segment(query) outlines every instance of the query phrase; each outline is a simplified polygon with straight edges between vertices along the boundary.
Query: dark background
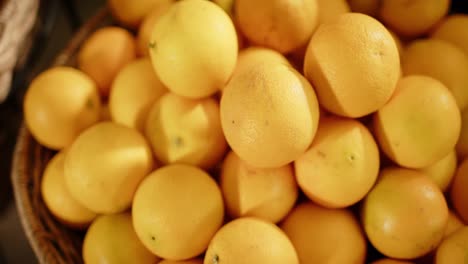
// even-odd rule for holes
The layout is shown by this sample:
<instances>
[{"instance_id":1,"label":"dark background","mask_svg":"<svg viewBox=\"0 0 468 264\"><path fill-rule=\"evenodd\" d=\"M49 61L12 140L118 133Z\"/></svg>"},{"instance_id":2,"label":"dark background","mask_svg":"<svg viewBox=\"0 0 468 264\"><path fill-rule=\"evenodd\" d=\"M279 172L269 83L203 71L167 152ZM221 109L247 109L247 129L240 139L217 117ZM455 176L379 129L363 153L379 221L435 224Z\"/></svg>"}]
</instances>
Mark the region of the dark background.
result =
<instances>
[{"instance_id":1,"label":"dark background","mask_svg":"<svg viewBox=\"0 0 468 264\"><path fill-rule=\"evenodd\" d=\"M11 191L10 178L11 154L14 148L17 130L21 121L21 109L22 97L24 90L27 86L27 80L31 78L33 74L45 69L54 57L63 49L75 30L100 7L105 4L105 0L42 0L37 26L34 32L34 43L32 51L24 67L19 69L15 72L11 95L6 102L0 104L0 264L19 264L38 263L25 237L19 221ZM459 12L468 13L468 0L452 0L452 12Z\"/></svg>"}]
</instances>

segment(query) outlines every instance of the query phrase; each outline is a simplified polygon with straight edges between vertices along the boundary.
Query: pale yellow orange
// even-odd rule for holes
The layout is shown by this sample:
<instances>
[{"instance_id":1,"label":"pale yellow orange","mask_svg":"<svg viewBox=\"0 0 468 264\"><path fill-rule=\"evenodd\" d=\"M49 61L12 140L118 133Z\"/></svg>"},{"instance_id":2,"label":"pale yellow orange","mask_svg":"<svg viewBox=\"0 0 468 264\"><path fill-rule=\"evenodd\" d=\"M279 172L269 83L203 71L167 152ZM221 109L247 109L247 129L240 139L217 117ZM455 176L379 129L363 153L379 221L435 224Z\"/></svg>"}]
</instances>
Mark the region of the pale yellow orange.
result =
<instances>
[{"instance_id":1,"label":"pale yellow orange","mask_svg":"<svg viewBox=\"0 0 468 264\"><path fill-rule=\"evenodd\" d=\"M244 217L232 221L223 226L216 234L211 241L205 255L204 264L212 264L216 263L231 264L264 263L273 264L299 264L297 253L293 245L284 232L275 225L266 221L251 217Z\"/></svg>"},{"instance_id":2,"label":"pale yellow orange","mask_svg":"<svg viewBox=\"0 0 468 264\"><path fill-rule=\"evenodd\" d=\"M298 254L300 263L326 263L330 264L353 263L364 263L366 256L366 240L357 220L353 214L347 209L329 209L321 207L310 202L297 205L283 222L281 227L294 245Z\"/></svg>"},{"instance_id":3,"label":"pale yellow orange","mask_svg":"<svg viewBox=\"0 0 468 264\"><path fill-rule=\"evenodd\" d=\"M219 106L217 101L213 98L195 99L190 99L171 93L167 93L160 98L151 108L148 114L145 132L155 155L163 164L180 163L190 164L207 169L212 167L222 160L227 148L227 144L222 131L220 120Z\"/></svg>"},{"instance_id":4,"label":"pale yellow orange","mask_svg":"<svg viewBox=\"0 0 468 264\"><path fill-rule=\"evenodd\" d=\"M33 79L26 92L23 105L24 115L26 125L33 136L42 145L55 150L60 150L70 145L81 132L90 126L99 121L101 108L100 98L95 84L90 78L80 71L69 67L54 67L43 72Z\"/></svg>"},{"instance_id":5,"label":"pale yellow orange","mask_svg":"<svg viewBox=\"0 0 468 264\"><path fill-rule=\"evenodd\" d=\"M276 223L285 217L293 207L298 196L298 188L295 180L293 168L291 164L286 165L278 168L264 169L256 168L249 165L238 157L232 150L226 157L222 164L220 180L221 191L222 190L227 212L233 218L248 216L256 217Z\"/></svg>"},{"instance_id":6,"label":"pale yellow orange","mask_svg":"<svg viewBox=\"0 0 468 264\"><path fill-rule=\"evenodd\" d=\"M151 36L153 31L153 27L154 27L157 21L169 8L175 1L173 0L163 0L161 4L157 6L148 14L144 18L138 30L137 37L137 51L139 55L144 56L149 56L149 47Z\"/></svg>"},{"instance_id":7,"label":"pale yellow orange","mask_svg":"<svg viewBox=\"0 0 468 264\"><path fill-rule=\"evenodd\" d=\"M304 153L311 143L317 129L319 114L318 102L314 90L307 80L298 72L289 66L284 64L270 62L259 64L248 71L244 71L234 76L223 91L220 106L222 127L227 141L236 154L252 166L265 168L283 166L291 162Z\"/></svg>"},{"instance_id":8,"label":"pale yellow orange","mask_svg":"<svg viewBox=\"0 0 468 264\"><path fill-rule=\"evenodd\" d=\"M411 75L401 79L398 83L396 91L391 100L374 115L374 128L376 137L380 147L388 157L401 166L412 168L424 168L443 158L453 150L460 134L461 120L460 113L454 97L442 83L430 77L419 75Z\"/></svg>"},{"instance_id":9,"label":"pale yellow orange","mask_svg":"<svg viewBox=\"0 0 468 264\"><path fill-rule=\"evenodd\" d=\"M432 164L420 170L430 177L434 182L440 188L442 192L445 192L448 188L456 171L457 165L457 159L456 152L452 149L446 156Z\"/></svg>"},{"instance_id":10,"label":"pale yellow orange","mask_svg":"<svg viewBox=\"0 0 468 264\"><path fill-rule=\"evenodd\" d=\"M164 166L154 171L140 184L133 201L132 214L135 231L142 242L150 251L163 258L174 260L182 260L196 257L205 251L210 241L222 224L224 215L223 199L219 188L214 180L205 172L194 166L179 164Z\"/></svg>"},{"instance_id":11,"label":"pale yellow orange","mask_svg":"<svg viewBox=\"0 0 468 264\"><path fill-rule=\"evenodd\" d=\"M160 17L154 27L150 42L150 54L155 69L162 82L173 92L179 95L194 98L203 98L214 94L228 81L234 69L237 59L238 45L236 31L232 21L226 12L213 2L204 0L184 0L175 3Z\"/></svg>"},{"instance_id":12,"label":"pale yellow orange","mask_svg":"<svg viewBox=\"0 0 468 264\"><path fill-rule=\"evenodd\" d=\"M379 152L377 145L371 134L366 127L356 120L333 117L329 117L320 119L318 131L310 148L300 157L294 162L296 178L301 189L311 200L325 207L338 208L344 208L356 203L366 195L374 184L377 178L380 163Z\"/></svg>"},{"instance_id":13,"label":"pale yellow orange","mask_svg":"<svg viewBox=\"0 0 468 264\"><path fill-rule=\"evenodd\" d=\"M152 105L164 94L169 91L161 82L155 73L149 58L143 58L131 62L124 67L117 75L113 82L111 92L109 98L109 110L113 121L120 124L143 131L146 123L147 115Z\"/></svg>"},{"instance_id":14,"label":"pale yellow orange","mask_svg":"<svg viewBox=\"0 0 468 264\"><path fill-rule=\"evenodd\" d=\"M236 0L234 8L237 21L241 30L247 39L253 44L268 47L276 50L284 54L292 51L306 44L317 27L319 14L317 0L293 0L289 1L277 0L259 0L255 1L247 0Z\"/></svg>"},{"instance_id":15,"label":"pale yellow orange","mask_svg":"<svg viewBox=\"0 0 468 264\"><path fill-rule=\"evenodd\" d=\"M66 185L72 197L85 207L97 213L106 214L122 212L130 207L135 191L140 183L153 167L153 160L150 148L145 139L137 130L110 122L103 122L93 126L82 133L67 151L64 164Z\"/></svg>"},{"instance_id":16,"label":"pale yellow orange","mask_svg":"<svg viewBox=\"0 0 468 264\"><path fill-rule=\"evenodd\" d=\"M121 23L129 27L133 28L137 28L143 20L151 11L167 4L175 0L137 0L139 1L131 0L107 0L109 9L114 17Z\"/></svg>"},{"instance_id":17,"label":"pale yellow orange","mask_svg":"<svg viewBox=\"0 0 468 264\"><path fill-rule=\"evenodd\" d=\"M316 0L318 5L318 14L319 12L318 19L318 23L319 25L323 23L328 22L335 19L339 16L345 13L347 13L351 11L348 2L345 0Z\"/></svg>"},{"instance_id":18,"label":"pale yellow orange","mask_svg":"<svg viewBox=\"0 0 468 264\"><path fill-rule=\"evenodd\" d=\"M444 237L445 238L446 238L461 228L465 226L465 225L463 222L454 211L450 210L449 215L448 222L445 230Z\"/></svg>"},{"instance_id":19,"label":"pale yellow orange","mask_svg":"<svg viewBox=\"0 0 468 264\"><path fill-rule=\"evenodd\" d=\"M442 39L455 45L464 51L467 56L468 54L468 31L465 29L468 28L468 15L464 14L455 14L446 17L441 23L437 25L436 29L434 31L431 35L432 38Z\"/></svg>"},{"instance_id":20,"label":"pale yellow orange","mask_svg":"<svg viewBox=\"0 0 468 264\"><path fill-rule=\"evenodd\" d=\"M367 15L356 13L348 13L340 16L336 19L321 25L314 34L307 49L304 62L304 72L309 81L313 84L322 107L335 114L354 118L365 116L381 108L390 98L393 93L400 74L400 64L398 50L394 40L388 30L377 20Z\"/></svg>"},{"instance_id":21,"label":"pale yellow orange","mask_svg":"<svg viewBox=\"0 0 468 264\"><path fill-rule=\"evenodd\" d=\"M386 256L399 259L412 259L423 256L437 247L443 237L448 220L449 212L445 198L439 188L425 174L412 170L392 167L382 170L375 186L366 197L362 205L361 221L367 236L374 247Z\"/></svg>"},{"instance_id":22,"label":"pale yellow orange","mask_svg":"<svg viewBox=\"0 0 468 264\"><path fill-rule=\"evenodd\" d=\"M247 48L240 51L238 57L237 63L233 75L245 70L250 70L250 68L255 66L264 62L280 63L290 65L289 61L280 53L272 49L256 46L252 46Z\"/></svg>"},{"instance_id":23,"label":"pale yellow orange","mask_svg":"<svg viewBox=\"0 0 468 264\"><path fill-rule=\"evenodd\" d=\"M468 246L468 227L461 228L445 239L437 249L436 251L435 264L447 264L462 263L466 262L467 258Z\"/></svg>"}]
</instances>

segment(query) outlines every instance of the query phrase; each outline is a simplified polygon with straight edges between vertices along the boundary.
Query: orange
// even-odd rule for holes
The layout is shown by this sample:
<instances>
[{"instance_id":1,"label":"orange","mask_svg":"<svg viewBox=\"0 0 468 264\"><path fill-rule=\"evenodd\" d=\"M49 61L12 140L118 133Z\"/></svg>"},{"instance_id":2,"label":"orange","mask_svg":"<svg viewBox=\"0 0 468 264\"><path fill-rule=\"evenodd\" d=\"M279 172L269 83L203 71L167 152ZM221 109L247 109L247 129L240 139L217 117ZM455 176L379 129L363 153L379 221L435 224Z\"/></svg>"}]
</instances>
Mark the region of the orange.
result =
<instances>
[{"instance_id":1,"label":"orange","mask_svg":"<svg viewBox=\"0 0 468 264\"><path fill-rule=\"evenodd\" d=\"M445 192L449 187L456 170L457 164L457 159L456 154L454 150L452 150L444 157L431 165L420 170L430 177L436 184L440 188L442 192Z\"/></svg>"},{"instance_id":2,"label":"orange","mask_svg":"<svg viewBox=\"0 0 468 264\"><path fill-rule=\"evenodd\" d=\"M233 4L234 6L234 0L213 0L213 2L214 2L220 6L224 10L229 14L232 14Z\"/></svg>"},{"instance_id":3,"label":"orange","mask_svg":"<svg viewBox=\"0 0 468 264\"><path fill-rule=\"evenodd\" d=\"M412 75L403 78L399 81L395 93L390 101L374 115L374 130L380 147L388 157L401 166L412 168L422 168L430 165L448 155L454 148L460 133L461 122L460 113L454 97L442 83L432 78L420 75Z\"/></svg>"},{"instance_id":4,"label":"orange","mask_svg":"<svg viewBox=\"0 0 468 264\"><path fill-rule=\"evenodd\" d=\"M289 164L278 168L266 169L255 168L247 164L238 157L232 150L226 157L222 165L220 180L220 185L222 190L227 212L231 217L236 218L246 216L252 216L276 223L286 216L293 207L298 196L298 190L292 166Z\"/></svg>"},{"instance_id":5,"label":"orange","mask_svg":"<svg viewBox=\"0 0 468 264\"><path fill-rule=\"evenodd\" d=\"M111 116L108 104L103 104L101 107L100 115L100 119L98 119L102 122L103 121L111 121Z\"/></svg>"},{"instance_id":6,"label":"orange","mask_svg":"<svg viewBox=\"0 0 468 264\"><path fill-rule=\"evenodd\" d=\"M399 56L396 44L388 30L379 22L373 18L366 15L355 13L348 13L340 16L336 19L321 25L314 34L307 49L304 62L304 74L315 87L321 105L327 110L335 114L354 118L365 116L381 108L391 97L400 74L400 65Z\"/></svg>"},{"instance_id":7,"label":"orange","mask_svg":"<svg viewBox=\"0 0 468 264\"><path fill-rule=\"evenodd\" d=\"M466 263L467 258L468 246L468 227L461 228L445 239L437 249L436 253L435 264L443 264Z\"/></svg>"},{"instance_id":8,"label":"orange","mask_svg":"<svg viewBox=\"0 0 468 264\"><path fill-rule=\"evenodd\" d=\"M54 67L43 72L33 79L26 92L23 105L25 122L29 130L36 140L42 145L55 150L59 150L70 145L81 132L98 121L100 117L101 105L97 89L95 83L87 76L80 71L69 67Z\"/></svg>"},{"instance_id":9,"label":"orange","mask_svg":"<svg viewBox=\"0 0 468 264\"><path fill-rule=\"evenodd\" d=\"M139 55L144 56L149 55L149 45L152 33L153 28L158 20L169 8L174 2L174 0L164 0L152 10L149 14L145 16L139 28L137 36L137 51Z\"/></svg>"},{"instance_id":10,"label":"orange","mask_svg":"<svg viewBox=\"0 0 468 264\"><path fill-rule=\"evenodd\" d=\"M136 57L136 45L134 37L125 29L117 27L103 27L90 35L83 44L77 55L77 60L78 68L90 76L96 83L102 96L107 97L110 91L111 83L117 74L125 65Z\"/></svg>"},{"instance_id":11,"label":"orange","mask_svg":"<svg viewBox=\"0 0 468 264\"><path fill-rule=\"evenodd\" d=\"M111 92L109 98L109 110L114 122L134 128L143 131L149 110L156 100L157 100L169 90L165 87L161 82L154 72L151 62L149 58L143 58L131 62L124 67L117 75L113 82Z\"/></svg>"},{"instance_id":12,"label":"orange","mask_svg":"<svg viewBox=\"0 0 468 264\"><path fill-rule=\"evenodd\" d=\"M280 53L274 50L267 48L255 46L252 46L247 48L240 51L239 53L237 63L233 75L245 70L250 70L250 68L255 66L264 62L281 63L286 65L290 65L289 61Z\"/></svg>"},{"instance_id":13,"label":"orange","mask_svg":"<svg viewBox=\"0 0 468 264\"><path fill-rule=\"evenodd\" d=\"M329 209L321 207L309 202L298 205L293 210L283 222L281 227L290 239L297 251L300 263L327 263L331 264L352 263L364 263L366 256L366 241L358 222L351 212L346 209Z\"/></svg>"},{"instance_id":14,"label":"orange","mask_svg":"<svg viewBox=\"0 0 468 264\"><path fill-rule=\"evenodd\" d=\"M462 159L468 156L468 110L466 107L461 113L461 130L460 135L458 141L456 145L456 150L458 157Z\"/></svg>"},{"instance_id":15,"label":"orange","mask_svg":"<svg viewBox=\"0 0 468 264\"><path fill-rule=\"evenodd\" d=\"M132 221L130 213L125 213L121 214L107 215L100 216L95 220L86 233L83 244L83 261L88 264L109 263L127 263L154 264L158 262L159 258L146 249L139 240L132 226Z\"/></svg>"},{"instance_id":16,"label":"orange","mask_svg":"<svg viewBox=\"0 0 468 264\"><path fill-rule=\"evenodd\" d=\"M191 259L193 260L177 261L167 260L163 260L157 264L203 264L203 260L199 259Z\"/></svg>"},{"instance_id":17,"label":"orange","mask_svg":"<svg viewBox=\"0 0 468 264\"><path fill-rule=\"evenodd\" d=\"M463 50L466 55L468 55L468 33L465 28L468 28L468 15L464 14L456 14L448 16L439 24L431 35L432 38L442 39L453 44L462 50Z\"/></svg>"},{"instance_id":18,"label":"orange","mask_svg":"<svg viewBox=\"0 0 468 264\"><path fill-rule=\"evenodd\" d=\"M87 209L74 200L71 196L65 184L64 173L64 162L65 154L63 150L54 156L47 164L41 182L41 193L45 204L51 213L61 222L73 228L84 228L88 226L96 216L96 214Z\"/></svg>"},{"instance_id":19,"label":"orange","mask_svg":"<svg viewBox=\"0 0 468 264\"><path fill-rule=\"evenodd\" d=\"M342 14L347 13L351 11L347 1L345 0L316 0L318 5L319 16L318 20L319 25L323 23L328 22L335 19Z\"/></svg>"},{"instance_id":20,"label":"orange","mask_svg":"<svg viewBox=\"0 0 468 264\"><path fill-rule=\"evenodd\" d=\"M411 43L406 48L402 60L402 69L404 75L409 75L418 74L430 76L442 82L453 94L460 109L462 110L468 106L468 91L466 88L468 85L468 75L465 73L468 72L468 56L463 51L452 44L438 39L424 39L422 40L417 40ZM426 55L431 54L431 56Z\"/></svg>"},{"instance_id":21,"label":"orange","mask_svg":"<svg viewBox=\"0 0 468 264\"><path fill-rule=\"evenodd\" d=\"M379 151L376 143L368 129L356 120L333 117L328 117L320 120L318 131L310 148L300 157L294 162L296 175L298 183L303 192L313 201L325 207L338 208L344 208L356 203L364 197L369 191L376 181L379 170Z\"/></svg>"},{"instance_id":22,"label":"orange","mask_svg":"<svg viewBox=\"0 0 468 264\"><path fill-rule=\"evenodd\" d=\"M222 227L216 234L211 241L204 258L204 264L215 264L217 263L232 264L265 263L272 264L298 264L299 262L296 252L291 242L281 229L269 222L251 217L244 217L232 221Z\"/></svg>"},{"instance_id":23,"label":"orange","mask_svg":"<svg viewBox=\"0 0 468 264\"><path fill-rule=\"evenodd\" d=\"M456 173L453 179L451 189L450 195L454 209L466 225L468 222L468 193L466 190L466 186L468 186L468 159L465 159L458 168Z\"/></svg>"},{"instance_id":24,"label":"orange","mask_svg":"<svg viewBox=\"0 0 468 264\"><path fill-rule=\"evenodd\" d=\"M317 0L296 0L292 1L274 0L258 0L254 1L248 0L236 0L234 8L237 21L241 30L246 38L255 45L263 46L274 49L284 54L292 51L306 44L315 30L318 24L318 7Z\"/></svg>"},{"instance_id":25,"label":"orange","mask_svg":"<svg viewBox=\"0 0 468 264\"><path fill-rule=\"evenodd\" d=\"M131 0L108 0L108 5L111 12L114 17L120 22L125 25L129 27L136 28L151 11L167 4L175 0L137 0L139 1Z\"/></svg>"},{"instance_id":26,"label":"orange","mask_svg":"<svg viewBox=\"0 0 468 264\"><path fill-rule=\"evenodd\" d=\"M153 162L150 148L141 134L134 129L110 122L103 122L93 126L82 133L71 146L66 155L64 164L66 185L72 197L85 207L97 213L106 214L122 212L130 207L135 192L140 182L152 170Z\"/></svg>"},{"instance_id":27,"label":"orange","mask_svg":"<svg viewBox=\"0 0 468 264\"><path fill-rule=\"evenodd\" d=\"M220 106L222 127L227 141L235 153L243 160L255 167L270 168L283 166L291 162L304 153L311 143L317 129L319 114L318 102L312 87L304 77L290 66L269 61L235 75L223 91Z\"/></svg>"},{"instance_id":28,"label":"orange","mask_svg":"<svg viewBox=\"0 0 468 264\"><path fill-rule=\"evenodd\" d=\"M177 163L184 163L202 167L206 169L213 167L215 164L222 160L227 148L227 144L223 134L220 122L219 106L217 101L213 98L195 99L190 99L182 97L172 93L167 93L160 98L152 107L149 112L147 117L145 133L151 144L156 157L164 164Z\"/></svg>"},{"instance_id":29,"label":"orange","mask_svg":"<svg viewBox=\"0 0 468 264\"><path fill-rule=\"evenodd\" d=\"M413 259L427 254L439 244L443 237L447 223L449 213L446 201L441 191L425 174L413 170L398 168L388 168L381 171L379 179L362 204L361 221L368 238L374 247L386 256L401 259Z\"/></svg>"},{"instance_id":30,"label":"orange","mask_svg":"<svg viewBox=\"0 0 468 264\"><path fill-rule=\"evenodd\" d=\"M450 0L410 0L412 1L404 0L381 0L380 9L380 17L383 22L396 32L407 37L416 37L428 32L431 28L449 12Z\"/></svg>"},{"instance_id":31,"label":"orange","mask_svg":"<svg viewBox=\"0 0 468 264\"><path fill-rule=\"evenodd\" d=\"M180 164L176 164L163 167L150 174L140 185L133 201L132 215L136 232L143 244L153 253L166 259L175 260L182 260L192 258L204 252L213 236L223 223L224 211L221 192L215 181L205 172L193 166Z\"/></svg>"},{"instance_id":32,"label":"orange","mask_svg":"<svg viewBox=\"0 0 468 264\"><path fill-rule=\"evenodd\" d=\"M228 81L234 69L237 60L238 44L236 31L232 21L226 12L213 2L202 0L184 0L175 3L159 18L154 27L150 42L150 55L155 69L162 82L173 92L179 95L192 98L203 98L214 94Z\"/></svg>"},{"instance_id":33,"label":"orange","mask_svg":"<svg viewBox=\"0 0 468 264\"><path fill-rule=\"evenodd\" d=\"M413 262L406 261L393 259L385 258L386 259L381 259L377 261L372 262L371 264L413 264Z\"/></svg>"},{"instance_id":34,"label":"orange","mask_svg":"<svg viewBox=\"0 0 468 264\"><path fill-rule=\"evenodd\" d=\"M444 237L445 238L446 238L461 228L465 226L461 219L452 211L450 211L449 214L448 222L445 230Z\"/></svg>"},{"instance_id":35,"label":"orange","mask_svg":"<svg viewBox=\"0 0 468 264\"><path fill-rule=\"evenodd\" d=\"M378 13L379 9L380 1L382 0L348 0L348 3L352 12L362 13L373 17L376 17Z\"/></svg>"}]
</instances>

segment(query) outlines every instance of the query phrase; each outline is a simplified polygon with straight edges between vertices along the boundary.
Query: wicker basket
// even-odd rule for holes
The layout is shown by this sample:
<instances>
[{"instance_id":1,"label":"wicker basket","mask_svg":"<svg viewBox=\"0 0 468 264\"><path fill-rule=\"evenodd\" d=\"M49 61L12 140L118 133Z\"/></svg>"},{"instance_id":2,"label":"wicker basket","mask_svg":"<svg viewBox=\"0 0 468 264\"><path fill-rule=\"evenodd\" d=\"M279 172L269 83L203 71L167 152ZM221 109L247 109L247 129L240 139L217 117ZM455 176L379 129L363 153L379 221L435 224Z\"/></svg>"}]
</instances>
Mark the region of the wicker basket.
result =
<instances>
[{"instance_id":1,"label":"wicker basket","mask_svg":"<svg viewBox=\"0 0 468 264\"><path fill-rule=\"evenodd\" d=\"M29 48L29 42L30 38L27 38L36 20L37 13L39 4L39 0L9 0L5 1L0 1L1 6L0 9L0 103L7 97L10 87L13 71L18 60L25 54L27 54L26 50Z\"/></svg>"},{"instance_id":2,"label":"wicker basket","mask_svg":"<svg viewBox=\"0 0 468 264\"><path fill-rule=\"evenodd\" d=\"M31 135L24 124L23 124L20 130L14 155L12 174L12 180L14 193L17 207L23 227L30 243L40 263L54 264L57 263L64 264L83 263L81 255L81 247L83 236L82 232L74 231L67 228L55 220L49 212L41 198L40 189L40 183L43 171L47 163L54 153L54 152L40 145ZM110 16L107 9L102 9L83 26L76 34L69 43L67 47L54 61L53 65L64 65L75 66L75 57L80 46L87 37L98 28L112 23Z\"/></svg>"}]
</instances>

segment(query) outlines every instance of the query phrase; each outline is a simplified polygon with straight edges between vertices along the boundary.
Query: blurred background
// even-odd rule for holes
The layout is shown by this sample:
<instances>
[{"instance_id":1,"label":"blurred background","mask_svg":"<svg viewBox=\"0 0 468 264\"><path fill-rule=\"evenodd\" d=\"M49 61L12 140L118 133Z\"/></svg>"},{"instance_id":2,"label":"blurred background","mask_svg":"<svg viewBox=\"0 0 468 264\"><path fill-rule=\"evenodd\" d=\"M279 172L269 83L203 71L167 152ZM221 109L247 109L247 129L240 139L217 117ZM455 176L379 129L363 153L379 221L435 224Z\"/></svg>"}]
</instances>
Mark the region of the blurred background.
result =
<instances>
[{"instance_id":1,"label":"blurred background","mask_svg":"<svg viewBox=\"0 0 468 264\"><path fill-rule=\"evenodd\" d=\"M21 113L23 93L29 81L34 75L47 67L53 59L65 46L70 38L80 25L96 12L99 8L105 5L105 0L41 0L38 17L32 36L33 42L31 51L22 65L16 69L13 76L12 91L6 101L0 104L0 264L38 263L26 239L17 214L12 193L10 181L10 173L12 157L17 132L22 119ZM468 0L452 0L452 12L459 12L468 13Z\"/></svg>"}]
</instances>

